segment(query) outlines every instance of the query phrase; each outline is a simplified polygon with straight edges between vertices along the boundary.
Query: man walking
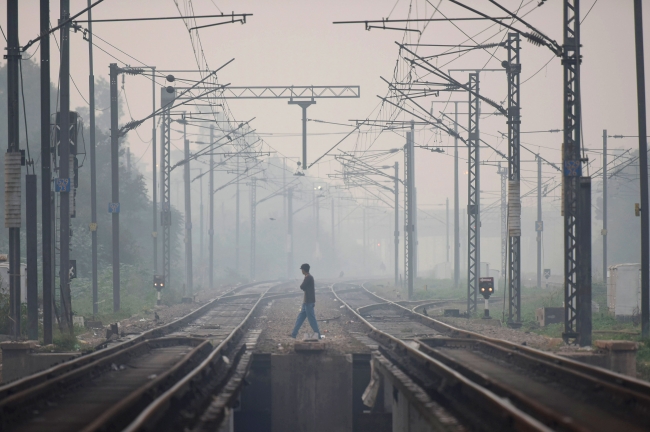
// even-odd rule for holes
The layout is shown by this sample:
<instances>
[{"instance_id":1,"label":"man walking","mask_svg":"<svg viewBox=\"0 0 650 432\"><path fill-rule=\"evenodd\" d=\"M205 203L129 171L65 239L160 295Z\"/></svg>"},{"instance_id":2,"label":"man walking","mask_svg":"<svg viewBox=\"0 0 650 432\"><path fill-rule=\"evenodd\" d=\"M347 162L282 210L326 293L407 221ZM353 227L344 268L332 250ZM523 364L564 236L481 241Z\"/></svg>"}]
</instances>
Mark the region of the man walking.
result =
<instances>
[{"instance_id":1,"label":"man walking","mask_svg":"<svg viewBox=\"0 0 650 432\"><path fill-rule=\"evenodd\" d=\"M307 318L311 327L319 340L321 337L314 311L315 303L315 284L313 276L309 274L310 268L310 264L302 264L300 268L304 276L303 282L300 286L300 289L305 292L302 307L300 312L298 315L291 337L296 338L299 331L306 317Z\"/></svg>"}]
</instances>

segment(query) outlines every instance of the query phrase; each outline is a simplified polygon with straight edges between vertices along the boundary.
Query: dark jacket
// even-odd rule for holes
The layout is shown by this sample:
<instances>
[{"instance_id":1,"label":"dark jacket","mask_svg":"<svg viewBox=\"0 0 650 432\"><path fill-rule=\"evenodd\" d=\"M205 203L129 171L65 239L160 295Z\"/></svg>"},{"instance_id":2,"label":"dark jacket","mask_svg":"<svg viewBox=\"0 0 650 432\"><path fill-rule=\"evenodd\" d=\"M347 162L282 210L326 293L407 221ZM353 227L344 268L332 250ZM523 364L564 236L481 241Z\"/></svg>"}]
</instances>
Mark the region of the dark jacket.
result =
<instances>
[{"instance_id":1,"label":"dark jacket","mask_svg":"<svg viewBox=\"0 0 650 432\"><path fill-rule=\"evenodd\" d=\"M300 289L304 291L304 296L303 303L315 303L315 284L313 276L307 275L304 279L303 283L300 285Z\"/></svg>"}]
</instances>

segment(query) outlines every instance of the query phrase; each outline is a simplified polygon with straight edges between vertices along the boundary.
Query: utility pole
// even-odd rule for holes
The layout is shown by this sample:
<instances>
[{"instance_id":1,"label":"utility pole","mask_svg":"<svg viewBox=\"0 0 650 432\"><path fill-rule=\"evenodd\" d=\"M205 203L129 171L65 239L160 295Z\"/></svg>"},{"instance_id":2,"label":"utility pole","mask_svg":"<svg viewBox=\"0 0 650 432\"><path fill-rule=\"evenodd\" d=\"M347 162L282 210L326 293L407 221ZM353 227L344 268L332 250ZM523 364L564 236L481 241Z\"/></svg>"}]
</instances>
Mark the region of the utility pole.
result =
<instances>
[{"instance_id":1,"label":"utility pole","mask_svg":"<svg viewBox=\"0 0 650 432\"><path fill-rule=\"evenodd\" d=\"M591 221L589 208L580 208L591 200L580 195L590 190L590 178L582 177L581 138L581 98L580 75L581 53L579 0L564 0L562 62L564 69L564 82L563 93L564 105L563 182L563 201L565 252L565 266L564 270L565 280L565 327L562 338L568 343L574 342L584 346L591 346L591 239L586 237L590 230Z\"/></svg>"},{"instance_id":2,"label":"utility pole","mask_svg":"<svg viewBox=\"0 0 650 432\"><path fill-rule=\"evenodd\" d=\"M607 201L608 198L607 193L608 182L607 163L607 130L603 130L603 163L602 167L603 175L602 208L603 223L601 233L603 240L602 246L603 248L603 280L604 284L607 284L607 274L608 270L607 261Z\"/></svg>"},{"instance_id":3,"label":"utility pole","mask_svg":"<svg viewBox=\"0 0 650 432\"><path fill-rule=\"evenodd\" d=\"M283 221L286 222L287 212L287 197L286 193L283 193ZM282 171L283 183L283 190L286 190L286 158L287 157L283 158L283 167Z\"/></svg>"},{"instance_id":4,"label":"utility pole","mask_svg":"<svg viewBox=\"0 0 650 432\"><path fill-rule=\"evenodd\" d=\"M154 114L152 117L152 205L153 229L152 233L153 247L153 274L158 275L158 250L157 246L158 234L158 223L157 214L158 210L157 193L157 171L156 167L157 163L157 144L156 140L157 136L156 125L156 117ZM153 104L152 108L152 112L156 112L156 100L155 96L156 92L155 67L151 67L152 94L152 100Z\"/></svg>"},{"instance_id":5,"label":"utility pole","mask_svg":"<svg viewBox=\"0 0 650 432\"><path fill-rule=\"evenodd\" d=\"M51 202L52 198L51 171L51 163L52 157L50 139L51 128L50 123L50 48L49 25L50 21L49 0L40 0L40 32L42 38L40 42L40 87L41 117L40 121L41 129L41 187L42 235L42 264L43 296L43 336L45 345L52 344L53 340L53 266L52 241L52 209Z\"/></svg>"},{"instance_id":6,"label":"utility pole","mask_svg":"<svg viewBox=\"0 0 650 432\"><path fill-rule=\"evenodd\" d=\"M239 239L240 229L240 219L239 221L240 213L240 197L239 166L239 155L236 159L237 163L237 170L236 191L236 214L235 218L236 230L235 235L236 239L235 256L235 270L237 275L239 275L239 267L240 243Z\"/></svg>"},{"instance_id":7,"label":"utility pole","mask_svg":"<svg viewBox=\"0 0 650 432\"><path fill-rule=\"evenodd\" d=\"M114 312L120 311L120 271L119 236L119 138L118 117L118 96L117 83L118 75L120 71L116 63L110 63L110 87L111 119L111 173L112 201L109 205L109 209L112 214L112 243L113 297L113 308ZM62 219L62 230L63 228L63 216ZM60 242L63 243L63 237Z\"/></svg>"},{"instance_id":8,"label":"utility pole","mask_svg":"<svg viewBox=\"0 0 650 432\"><path fill-rule=\"evenodd\" d=\"M293 207L292 203L293 197L293 188L289 187L287 194L287 236L287 278L290 279L293 271L293 229Z\"/></svg>"},{"instance_id":9,"label":"utility pole","mask_svg":"<svg viewBox=\"0 0 650 432\"><path fill-rule=\"evenodd\" d=\"M13 323L12 327L14 339L19 339L21 332L20 325L21 317L20 252L21 203L21 155L19 144L19 65L21 59L18 28L19 20L18 0L7 0L7 57L8 145L7 152L5 156L5 227L9 229L9 258L10 306L10 317Z\"/></svg>"},{"instance_id":10,"label":"utility pole","mask_svg":"<svg viewBox=\"0 0 650 432\"><path fill-rule=\"evenodd\" d=\"M504 282L504 289L506 288L507 278L508 243L508 237L507 230L508 232L507 213L508 208L507 201L507 189L508 169L503 167L499 164L497 173L500 175L501 185L501 201L500 205L501 227L501 276Z\"/></svg>"},{"instance_id":11,"label":"utility pole","mask_svg":"<svg viewBox=\"0 0 650 432\"><path fill-rule=\"evenodd\" d=\"M647 140L644 61L642 5L641 0L634 0L635 39L636 57L637 90L638 118L639 156L641 208L641 303L642 337L646 338L650 337L650 278L649 271L650 249L649 244L650 226L650 207L648 203L648 173Z\"/></svg>"},{"instance_id":12,"label":"utility pole","mask_svg":"<svg viewBox=\"0 0 650 432\"><path fill-rule=\"evenodd\" d=\"M468 238L468 286L467 309L468 317L473 316L477 311L478 281L480 273L480 164L479 153L480 139L479 122L480 118L479 79L479 72L469 73L469 111L468 144Z\"/></svg>"},{"instance_id":13,"label":"utility pole","mask_svg":"<svg viewBox=\"0 0 650 432\"><path fill-rule=\"evenodd\" d=\"M161 122L160 164L160 175L161 179L160 184L161 224L163 237L162 254L162 274L168 287L171 282L171 227L172 221L171 214L171 149L170 142L171 120L170 109L175 99L175 91L168 92L168 88L161 88L161 108L163 108Z\"/></svg>"},{"instance_id":14,"label":"utility pole","mask_svg":"<svg viewBox=\"0 0 650 432\"><path fill-rule=\"evenodd\" d=\"M537 236L536 234L537 246L537 287L542 288L542 238L543 228L542 205L542 160L538 154L537 161L538 167L537 190L537 217L536 228Z\"/></svg>"},{"instance_id":15,"label":"utility pole","mask_svg":"<svg viewBox=\"0 0 650 432\"><path fill-rule=\"evenodd\" d=\"M61 26L60 35L60 75L59 80L60 102L60 131L59 154L59 184L67 184L67 188L60 190L60 259L59 276L62 308L61 315L61 322L63 327L73 334L72 316L70 296L70 281L69 276L70 262L70 205L72 190L72 183L70 179L70 144L71 140L70 133L71 128L70 109L70 58L69 23ZM60 23L69 20L69 0L60 0Z\"/></svg>"},{"instance_id":16,"label":"utility pole","mask_svg":"<svg viewBox=\"0 0 650 432\"><path fill-rule=\"evenodd\" d=\"M404 193L405 221L405 250L404 279L407 285L407 299L411 299L413 291L414 277L415 245L414 230L415 232L415 222L413 216L414 197L413 170L414 145L413 140L413 132L409 131L406 136L407 140L404 153L405 157L405 171L404 175L405 183Z\"/></svg>"},{"instance_id":17,"label":"utility pole","mask_svg":"<svg viewBox=\"0 0 650 432\"><path fill-rule=\"evenodd\" d=\"M209 279L209 284L210 290L214 290L214 272L213 268L214 262L214 157L213 152L210 152L210 165L209 180L209 193L210 197L209 208L209 246L208 244L209 252L209 261L208 265ZM214 143L214 125L210 124L210 144Z\"/></svg>"},{"instance_id":18,"label":"utility pole","mask_svg":"<svg viewBox=\"0 0 650 432\"><path fill-rule=\"evenodd\" d=\"M193 292L193 271L192 248L192 227L191 204L190 171L190 152L186 129L187 125L188 124L184 113L183 116L184 160L184 193L185 215L185 273L186 279L185 283L188 294L191 296Z\"/></svg>"},{"instance_id":19,"label":"utility pole","mask_svg":"<svg viewBox=\"0 0 650 432\"><path fill-rule=\"evenodd\" d=\"M459 288L460 284L460 224L459 205L459 169L458 146L458 102L455 102L455 112L454 129L455 133L454 140L454 286Z\"/></svg>"},{"instance_id":20,"label":"utility pole","mask_svg":"<svg viewBox=\"0 0 650 432\"><path fill-rule=\"evenodd\" d=\"M205 265L204 258L204 217L203 194L203 171L204 170L200 169L199 181L200 191L200 232L199 230L200 255L199 253L201 271L200 273L201 285L203 286L204 282L205 274L203 270Z\"/></svg>"},{"instance_id":21,"label":"utility pole","mask_svg":"<svg viewBox=\"0 0 650 432\"><path fill-rule=\"evenodd\" d=\"M88 35L89 57L89 99L90 155L91 187L91 222L89 227L91 234L92 283L93 313L94 317L98 312L98 259L97 255L98 251L97 236L97 205L96 172L96 153L95 108L94 72L93 57L93 48L92 15L91 0L88 0Z\"/></svg>"},{"instance_id":22,"label":"utility pole","mask_svg":"<svg viewBox=\"0 0 650 432\"><path fill-rule=\"evenodd\" d=\"M397 161L394 164L394 230L394 279L395 287L397 288L399 281L399 176L399 171L398 173L399 165Z\"/></svg>"},{"instance_id":23,"label":"utility pole","mask_svg":"<svg viewBox=\"0 0 650 432\"><path fill-rule=\"evenodd\" d=\"M256 178L252 176L251 181L250 197L251 201L250 205L251 219L250 258L250 264L249 273L251 281L255 280L255 268L256 264L255 260L256 256L256 209L257 205L256 192Z\"/></svg>"},{"instance_id":24,"label":"utility pole","mask_svg":"<svg viewBox=\"0 0 650 432\"><path fill-rule=\"evenodd\" d=\"M26 211L25 215L26 223L26 267L27 278L26 282L27 318L27 335L29 340L38 340L38 261L37 257L38 253L38 237L37 214L37 177L34 173L25 175L26 195ZM33 162L31 159L28 163L34 169Z\"/></svg>"},{"instance_id":25,"label":"utility pole","mask_svg":"<svg viewBox=\"0 0 650 432\"><path fill-rule=\"evenodd\" d=\"M336 260L337 254L336 254L335 231L335 205L334 198L332 195L331 202L331 236L332 258L332 265L335 266L336 264Z\"/></svg>"},{"instance_id":26,"label":"utility pole","mask_svg":"<svg viewBox=\"0 0 650 432\"><path fill-rule=\"evenodd\" d=\"M363 212L362 228L363 238L363 272L364 276L368 274L368 272L366 266L366 252L368 249L368 245L366 242L366 209L364 206L362 210Z\"/></svg>"},{"instance_id":27,"label":"utility pole","mask_svg":"<svg viewBox=\"0 0 650 432\"><path fill-rule=\"evenodd\" d=\"M450 261L450 254L449 233L449 199L447 196L446 201L446 262L449 263Z\"/></svg>"},{"instance_id":28,"label":"utility pole","mask_svg":"<svg viewBox=\"0 0 650 432\"><path fill-rule=\"evenodd\" d=\"M520 186L520 126L521 122L520 113L520 74L521 70L520 57L520 38L519 33L508 33L507 46L508 60L505 65L508 83L508 139L509 143L508 164L508 281L509 311L508 322L516 326L520 325L521 319L521 209Z\"/></svg>"}]
</instances>

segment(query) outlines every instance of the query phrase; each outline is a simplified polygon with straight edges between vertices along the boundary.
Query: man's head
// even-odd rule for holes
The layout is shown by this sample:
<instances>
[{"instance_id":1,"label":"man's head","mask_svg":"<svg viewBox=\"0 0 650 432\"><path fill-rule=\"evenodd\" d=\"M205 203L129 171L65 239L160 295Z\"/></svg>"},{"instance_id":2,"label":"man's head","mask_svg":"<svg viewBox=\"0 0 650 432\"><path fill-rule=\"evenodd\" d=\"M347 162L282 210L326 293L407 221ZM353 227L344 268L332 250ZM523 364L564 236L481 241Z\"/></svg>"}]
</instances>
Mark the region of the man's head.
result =
<instances>
[{"instance_id":1,"label":"man's head","mask_svg":"<svg viewBox=\"0 0 650 432\"><path fill-rule=\"evenodd\" d=\"M300 270L302 271L303 275L305 275L309 274L310 266L310 265L306 263L301 265Z\"/></svg>"}]
</instances>

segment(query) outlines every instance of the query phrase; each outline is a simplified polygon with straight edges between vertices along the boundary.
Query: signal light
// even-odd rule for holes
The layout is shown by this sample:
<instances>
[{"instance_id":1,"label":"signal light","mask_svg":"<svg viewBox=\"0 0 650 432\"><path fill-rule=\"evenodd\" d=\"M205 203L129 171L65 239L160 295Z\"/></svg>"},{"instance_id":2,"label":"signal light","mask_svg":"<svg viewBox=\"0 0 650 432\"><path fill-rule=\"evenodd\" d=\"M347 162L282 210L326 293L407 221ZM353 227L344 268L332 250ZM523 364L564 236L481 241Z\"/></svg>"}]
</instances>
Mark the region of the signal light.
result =
<instances>
[{"instance_id":1,"label":"signal light","mask_svg":"<svg viewBox=\"0 0 650 432\"><path fill-rule=\"evenodd\" d=\"M494 278L492 277L481 277L483 278L479 278L479 290L485 299L488 299L494 291Z\"/></svg>"}]
</instances>

